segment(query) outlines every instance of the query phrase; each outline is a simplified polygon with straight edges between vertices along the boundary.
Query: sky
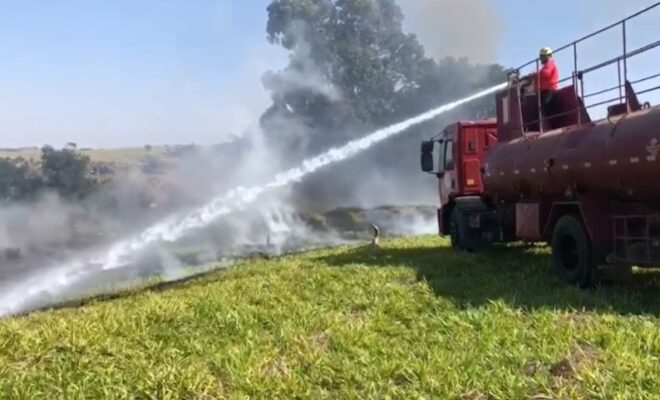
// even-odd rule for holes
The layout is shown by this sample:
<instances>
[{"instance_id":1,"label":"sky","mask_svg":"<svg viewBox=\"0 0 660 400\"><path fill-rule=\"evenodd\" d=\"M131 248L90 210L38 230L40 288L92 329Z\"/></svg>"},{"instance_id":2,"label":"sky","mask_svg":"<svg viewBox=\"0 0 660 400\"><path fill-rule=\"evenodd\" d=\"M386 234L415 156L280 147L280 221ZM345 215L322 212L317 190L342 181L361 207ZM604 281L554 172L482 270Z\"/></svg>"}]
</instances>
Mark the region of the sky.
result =
<instances>
[{"instance_id":1,"label":"sky","mask_svg":"<svg viewBox=\"0 0 660 400\"><path fill-rule=\"evenodd\" d=\"M181 143L219 143L255 125L260 114L271 103L268 94L261 88L260 77L266 71L283 67L287 60L285 53L267 42L265 31L268 0L0 0L0 147L36 146L47 144L58 146L74 141L81 147L118 147ZM398 0L406 16L404 30L417 34L431 56L466 56L478 62L497 62L506 66L516 66L534 58L541 46L557 47L656 2L651 0ZM580 68L621 53L619 32L614 32L596 44L588 43L580 47ZM660 9L656 9L637 25L629 27L630 47L636 47L660 39ZM631 64L631 74L643 74L658 63L640 59L637 66ZM600 85L616 84L616 70L592 80ZM572 60L558 57L559 66L569 72Z\"/></svg>"}]
</instances>

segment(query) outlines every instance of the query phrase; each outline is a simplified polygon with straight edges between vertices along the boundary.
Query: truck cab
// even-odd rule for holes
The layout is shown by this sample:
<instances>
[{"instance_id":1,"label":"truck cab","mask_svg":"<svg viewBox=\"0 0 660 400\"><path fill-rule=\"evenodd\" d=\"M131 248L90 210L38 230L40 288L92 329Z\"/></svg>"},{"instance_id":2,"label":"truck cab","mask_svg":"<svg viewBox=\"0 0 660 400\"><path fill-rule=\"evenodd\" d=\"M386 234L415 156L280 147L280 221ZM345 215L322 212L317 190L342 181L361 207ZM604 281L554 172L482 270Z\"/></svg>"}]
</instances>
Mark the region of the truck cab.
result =
<instances>
[{"instance_id":1,"label":"truck cab","mask_svg":"<svg viewBox=\"0 0 660 400\"><path fill-rule=\"evenodd\" d=\"M497 121L493 119L476 121L459 121L449 125L433 139L423 142L421 160L423 172L435 174L438 178L440 205L438 212L438 226L440 235L450 235L454 241L457 228L452 223L452 219L457 217L454 209L457 198L464 203L482 203L481 198L484 193L484 184L482 178L482 161L485 154L498 141L497 128ZM436 156L438 161L436 166L434 161Z\"/></svg>"}]
</instances>

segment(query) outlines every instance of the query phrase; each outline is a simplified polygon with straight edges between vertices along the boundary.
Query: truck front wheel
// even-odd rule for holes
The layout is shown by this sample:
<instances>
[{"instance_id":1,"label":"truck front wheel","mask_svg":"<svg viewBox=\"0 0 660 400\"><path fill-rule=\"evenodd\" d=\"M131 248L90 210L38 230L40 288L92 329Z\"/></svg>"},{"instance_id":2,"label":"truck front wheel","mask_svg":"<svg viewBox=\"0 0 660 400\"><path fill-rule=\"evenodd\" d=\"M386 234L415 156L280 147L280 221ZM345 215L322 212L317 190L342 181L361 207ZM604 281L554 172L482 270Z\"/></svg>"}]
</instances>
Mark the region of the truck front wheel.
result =
<instances>
[{"instance_id":1,"label":"truck front wheel","mask_svg":"<svg viewBox=\"0 0 660 400\"><path fill-rule=\"evenodd\" d=\"M449 222L449 231L451 242L452 248L463 251L473 251L467 245L467 232L465 224L459 213L458 207L454 207L450 215Z\"/></svg>"},{"instance_id":2,"label":"truck front wheel","mask_svg":"<svg viewBox=\"0 0 660 400\"><path fill-rule=\"evenodd\" d=\"M589 239L583 225L578 217L574 215L566 215L559 219L555 226L552 239L552 261L555 272L562 281L572 284L577 284L583 287L590 285L593 273L592 249Z\"/></svg>"}]
</instances>

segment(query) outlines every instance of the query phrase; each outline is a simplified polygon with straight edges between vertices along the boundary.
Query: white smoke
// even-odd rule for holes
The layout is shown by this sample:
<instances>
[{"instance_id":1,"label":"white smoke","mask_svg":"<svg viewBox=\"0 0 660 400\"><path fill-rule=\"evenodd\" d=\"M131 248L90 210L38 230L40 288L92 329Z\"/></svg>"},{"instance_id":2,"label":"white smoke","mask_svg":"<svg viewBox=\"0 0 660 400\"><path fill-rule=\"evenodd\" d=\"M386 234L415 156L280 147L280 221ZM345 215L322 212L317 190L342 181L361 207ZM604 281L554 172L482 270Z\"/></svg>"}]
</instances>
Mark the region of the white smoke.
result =
<instances>
[{"instance_id":1,"label":"white smoke","mask_svg":"<svg viewBox=\"0 0 660 400\"><path fill-rule=\"evenodd\" d=\"M217 197L203 206L184 215L172 215L139 234L115 244L105 251L98 252L90 257L82 257L41 272L20 283L3 288L0 300L0 314L4 315L19 312L27 307L32 307L42 299L55 297L88 276L129 266L147 249L162 242L173 242L198 229L207 227L219 218L233 212L244 210L258 198L266 193L285 187L324 167L344 160L368 149L373 145L400 133L415 125L434 118L461 105L493 93L505 87L504 83L451 103L442 106L407 120L382 129L304 161L301 165L276 175L274 179L263 185L248 187L239 187L226 194Z\"/></svg>"},{"instance_id":2,"label":"white smoke","mask_svg":"<svg viewBox=\"0 0 660 400\"><path fill-rule=\"evenodd\" d=\"M385 235L390 236L413 236L429 234L437 232L437 219L436 208L432 206L421 208L419 206L413 207L398 206L400 207L380 207L372 209L366 211L366 218L370 221L375 222Z\"/></svg>"},{"instance_id":3,"label":"white smoke","mask_svg":"<svg viewBox=\"0 0 660 400\"><path fill-rule=\"evenodd\" d=\"M404 28L416 34L429 55L439 61L447 57L466 57L474 62L487 63L497 60L498 51L503 37L505 25L504 16L499 10L494 0L401 0L400 4L405 15Z\"/></svg>"},{"instance_id":4,"label":"white smoke","mask_svg":"<svg viewBox=\"0 0 660 400\"><path fill-rule=\"evenodd\" d=\"M273 53L259 47L255 53L261 55L247 58L244 78L227 88L230 95L225 97L226 108L217 124L228 128L218 136L226 136L227 131L238 132L234 143L226 143L216 148L194 146L187 152L166 160L165 173L150 177L136 170L116 171L112 184L95 194L83 205L61 200L52 194L37 202L14 205L0 209L0 251L17 249L20 253L21 262L1 267L0 278L6 280L4 287L31 287L37 305L52 298L37 281L57 279L55 286L66 290L68 296L96 288L98 269L85 270L94 259L87 259L84 268L58 268L64 275L52 274L46 266L61 263L73 252L87 254L93 249L107 247L113 238L129 237L150 224L176 210L183 216L186 210L193 210L218 193L225 192L238 184L257 185L281 167L282 157L267 146L255 117L266 109L269 99L256 77L266 70L276 68L278 63L262 57ZM189 272L185 269L186 259L193 263L215 263L228 255L239 256L259 248L275 255L298 247L337 243L337 236L312 233L289 204L288 188L282 188L256 205L246 204L239 217L227 215L221 220L205 220L204 229L197 229L188 241L182 234L175 238L186 246L164 246L160 240L148 241L135 252L130 251L135 272L126 274L104 275L104 283L127 276L159 274L164 279L175 279ZM330 99L339 99L339 93L322 79L320 71L311 59L310 48L299 31L294 59L304 68L296 72L286 70L279 74L276 84L287 86L288 90L311 89ZM200 98L199 108L204 110L212 104L216 110L218 101ZM293 121L282 121L281 129L292 132ZM55 249L56 254L40 252L33 254L34 249ZM80 220L86 230L78 233ZM95 238L82 245L83 238ZM165 161L160 157L155 157L157 164ZM71 243L79 245L76 249L70 248ZM56 288L53 295L60 293Z\"/></svg>"},{"instance_id":5,"label":"white smoke","mask_svg":"<svg viewBox=\"0 0 660 400\"><path fill-rule=\"evenodd\" d=\"M257 251L276 255L293 249L343 243L333 232L323 233L311 230L291 204L290 185L330 164L342 161L418 123L426 121L471 99L446 106L333 149L277 176L269 182L272 172L283 169L295 151L279 154L265 144L265 134L256 126L255 117L268 106L262 88L256 86L255 72L275 68L266 61L267 57L255 57L250 61L249 76L228 87L222 98L196 98L191 106L214 122L218 137L226 138L229 133L240 133L237 147L246 147L245 157L227 157L233 150L217 153L210 149L201 148L176 160L177 167L159 178L157 197L147 197L151 212L144 213L145 194L140 188L154 186L144 175L133 173L123 176L112 190L118 199L116 208L121 212L116 220L101 212L103 232L107 231L101 242L65 262L53 262L28 272L28 277L18 276L2 286L0 313L20 312L61 299L63 295L74 296L95 288L99 281L106 283L151 274L161 274L164 279L177 279L189 274L188 264L213 263ZM291 61L301 68L284 70L264 76L265 85L281 85L288 91L311 90L333 102L342 102L341 92L323 78L323 74L312 58L312 48L306 43L302 28L292 33L296 38ZM390 219L377 215L368 217L382 222L388 234L427 233L435 223L434 218L409 212ZM282 118L276 121L278 130L293 136L296 146L305 147L310 135L304 121L296 120L296 107L285 103L284 107L293 118ZM409 201L415 197L400 198L395 184L383 182L381 199ZM363 206L380 205L372 202L373 195L365 185L352 199L359 198ZM51 232L65 231L70 222L61 218ZM126 238L114 243L107 241L112 237ZM221 113L216 112L218 103L223 104ZM332 132L337 139L345 132ZM217 193L226 193L208 202ZM221 132L219 127L229 127Z\"/></svg>"}]
</instances>

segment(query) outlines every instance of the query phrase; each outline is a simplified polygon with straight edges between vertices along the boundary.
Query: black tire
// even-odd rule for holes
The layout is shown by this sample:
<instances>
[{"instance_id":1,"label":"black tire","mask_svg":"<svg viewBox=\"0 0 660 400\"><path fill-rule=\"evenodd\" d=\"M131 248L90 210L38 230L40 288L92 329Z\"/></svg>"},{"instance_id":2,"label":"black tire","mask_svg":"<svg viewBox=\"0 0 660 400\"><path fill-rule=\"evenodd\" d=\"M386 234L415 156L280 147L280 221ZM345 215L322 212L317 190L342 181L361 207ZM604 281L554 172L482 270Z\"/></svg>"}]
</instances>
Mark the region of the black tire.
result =
<instances>
[{"instance_id":1,"label":"black tire","mask_svg":"<svg viewBox=\"0 0 660 400\"><path fill-rule=\"evenodd\" d=\"M449 231L451 242L452 247L457 250L464 251L472 251L466 245L466 234L465 227L460 217L458 209L454 207L451 212L449 222Z\"/></svg>"},{"instance_id":2,"label":"black tire","mask_svg":"<svg viewBox=\"0 0 660 400\"><path fill-rule=\"evenodd\" d=\"M579 217L574 215L564 215L556 224L553 232L552 241L552 262L554 270L558 277L564 282L571 284L576 284L583 288L591 285L595 274L591 243L584 227Z\"/></svg>"},{"instance_id":3,"label":"black tire","mask_svg":"<svg viewBox=\"0 0 660 400\"><path fill-rule=\"evenodd\" d=\"M450 212L449 225L449 232L450 240L452 248L456 249L460 249L460 236L458 226L459 228L458 216L455 208Z\"/></svg>"}]
</instances>

